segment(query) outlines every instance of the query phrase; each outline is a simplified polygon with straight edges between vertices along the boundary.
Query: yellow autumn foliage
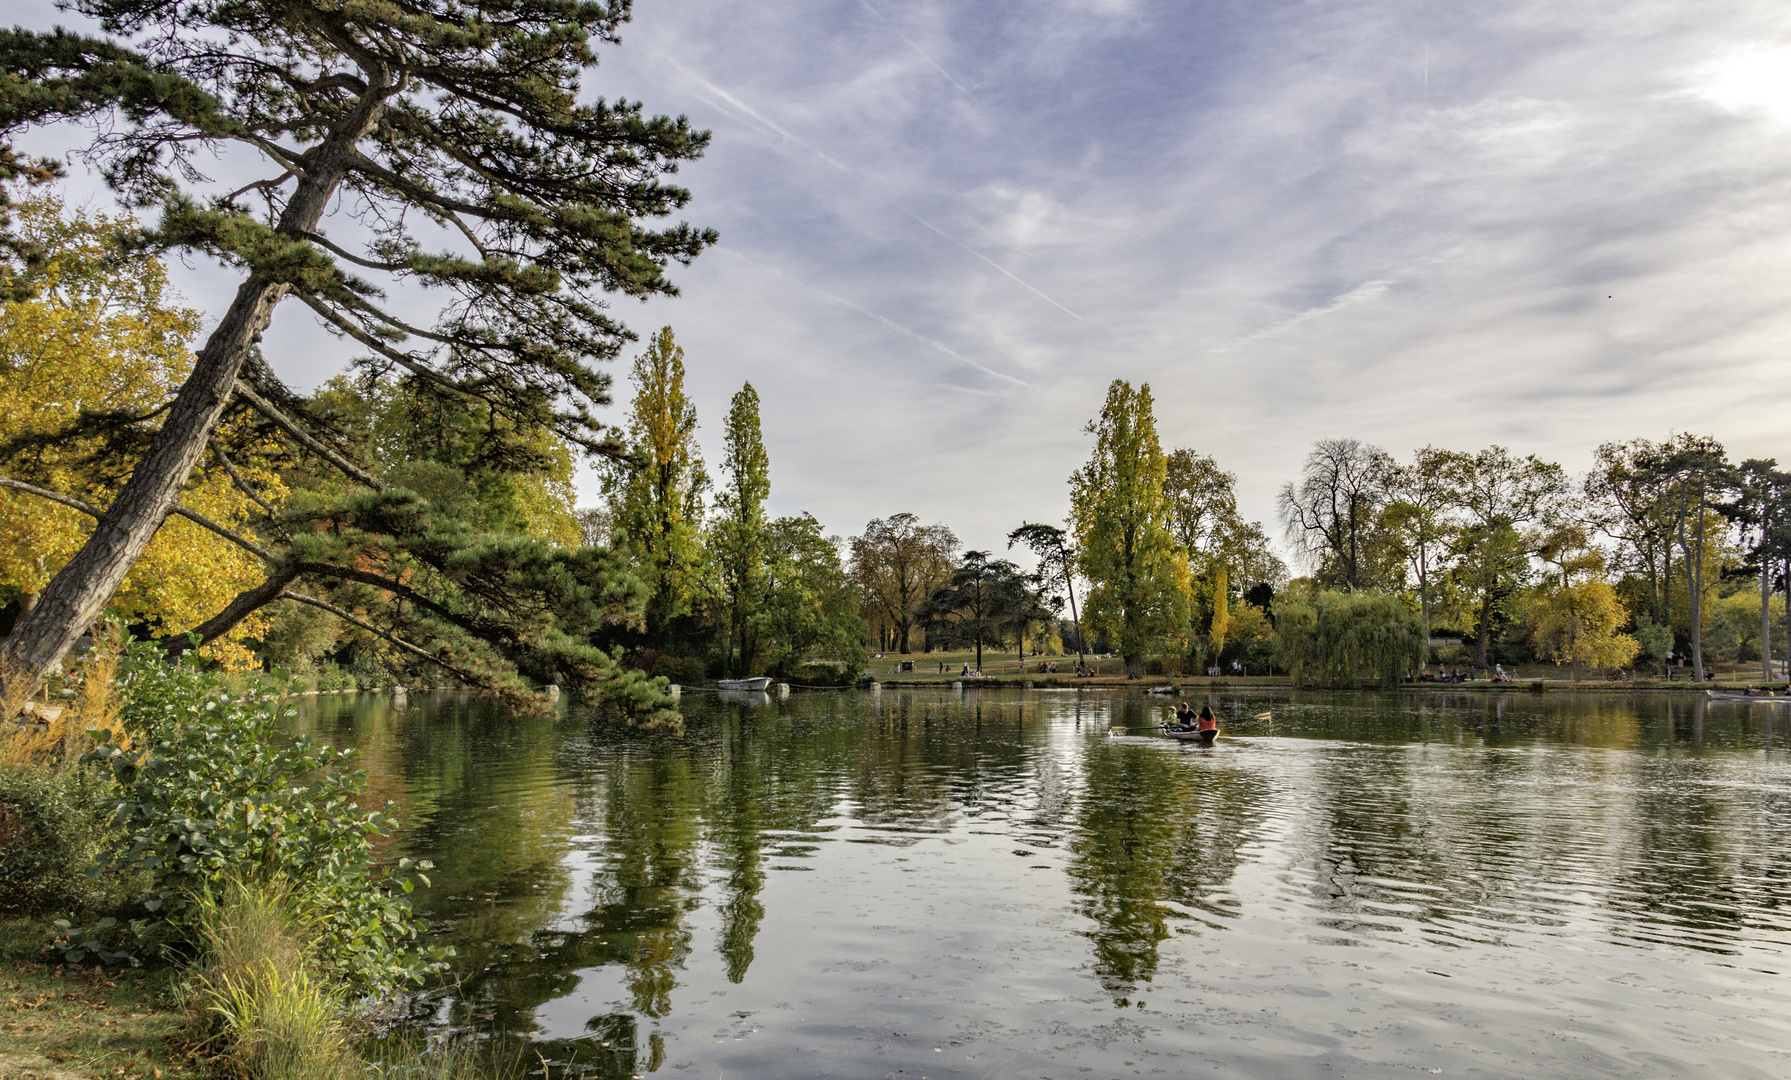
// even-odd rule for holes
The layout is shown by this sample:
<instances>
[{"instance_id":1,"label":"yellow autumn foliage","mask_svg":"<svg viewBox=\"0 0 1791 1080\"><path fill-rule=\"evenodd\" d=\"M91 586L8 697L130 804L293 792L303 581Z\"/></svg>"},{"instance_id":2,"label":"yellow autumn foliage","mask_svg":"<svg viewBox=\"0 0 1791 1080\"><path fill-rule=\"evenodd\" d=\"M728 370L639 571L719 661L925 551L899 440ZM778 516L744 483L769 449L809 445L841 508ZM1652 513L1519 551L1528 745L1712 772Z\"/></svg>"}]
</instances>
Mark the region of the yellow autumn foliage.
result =
<instances>
[{"instance_id":1,"label":"yellow autumn foliage","mask_svg":"<svg viewBox=\"0 0 1791 1080\"><path fill-rule=\"evenodd\" d=\"M17 228L49 252L45 288L35 300L0 305L0 429L7 439L60 430L85 410L148 414L170 401L193 365L191 343L201 325L197 312L177 304L161 261L135 258L125 266L107 258L112 238L130 227L128 219L65 210L60 201L47 195L16 208ZM118 614L167 634L190 629L223 608L236 593L264 579L255 557L181 517L170 517L109 605ZM37 594L84 543L94 524L85 514L27 493L0 488L0 601ZM98 444L64 438L32 451L6 468L5 474L100 506L108 506L134 461L88 462ZM181 497L186 506L233 527L247 521L254 506L219 468L200 468ZM209 652L232 669L253 663L242 639L259 637L266 620L251 617ZM286 495L277 473L249 457L236 463L263 497L276 504Z\"/></svg>"}]
</instances>

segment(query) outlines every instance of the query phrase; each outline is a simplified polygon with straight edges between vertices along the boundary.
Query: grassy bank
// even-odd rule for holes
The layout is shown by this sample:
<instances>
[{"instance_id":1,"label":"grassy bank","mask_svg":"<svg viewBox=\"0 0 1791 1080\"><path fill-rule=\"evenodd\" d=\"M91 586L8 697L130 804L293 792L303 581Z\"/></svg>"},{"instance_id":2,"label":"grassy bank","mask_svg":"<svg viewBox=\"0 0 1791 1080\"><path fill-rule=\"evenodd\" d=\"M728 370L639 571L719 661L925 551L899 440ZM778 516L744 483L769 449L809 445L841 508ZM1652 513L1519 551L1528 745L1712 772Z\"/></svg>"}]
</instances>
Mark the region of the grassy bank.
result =
<instances>
[{"instance_id":1,"label":"grassy bank","mask_svg":"<svg viewBox=\"0 0 1791 1080\"><path fill-rule=\"evenodd\" d=\"M47 963L43 947L50 929L42 919L0 919L0 1076L14 1080L88 1080L123 1076L180 1080L211 1075L209 1057L191 1039L193 1013L182 1005L175 970L107 970Z\"/></svg>"}]
</instances>

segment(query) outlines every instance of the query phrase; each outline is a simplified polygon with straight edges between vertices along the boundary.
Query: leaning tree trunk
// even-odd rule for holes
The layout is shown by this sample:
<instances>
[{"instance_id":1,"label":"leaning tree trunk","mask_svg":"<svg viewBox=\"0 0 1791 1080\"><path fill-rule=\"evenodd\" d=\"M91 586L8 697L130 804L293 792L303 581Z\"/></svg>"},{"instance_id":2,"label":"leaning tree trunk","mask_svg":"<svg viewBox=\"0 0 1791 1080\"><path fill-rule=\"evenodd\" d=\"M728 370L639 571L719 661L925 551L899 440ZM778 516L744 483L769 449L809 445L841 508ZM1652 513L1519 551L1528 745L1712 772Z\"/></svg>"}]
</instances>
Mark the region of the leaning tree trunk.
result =
<instances>
[{"instance_id":1,"label":"leaning tree trunk","mask_svg":"<svg viewBox=\"0 0 1791 1080\"><path fill-rule=\"evenodd\" d=\"M290 287L254 272L243 284L201 352L170 408L166 422L83 547L45 587L35 607L19 619L2 649L11 665L32 677L59 661L111 599L178 501L183 487L229 403L242 364L271 321L273 311ZM295 190L275 230L293 241L312 234L350 165L356 143L375 124L389 89L383 85L369 89L349 117L309 156L308 174Z\"/></svg>"},{"instance_id":2,"label":"leaning tree trunk","mask_svg":"<svg viewBox=\"0 0 1791 1080\"><path fill-rule=\"evenodd\" d=\"M254 275L239 288L234 302L202 351L148 451L78 554L47 584L34 607L20 618L5 646L11 662L31 674L41 673L59 660L108 603L178 501L180 492L231 398L236 377L249 349L268 325L273 309L287 288Z\"/></svg>"}]
</instances>

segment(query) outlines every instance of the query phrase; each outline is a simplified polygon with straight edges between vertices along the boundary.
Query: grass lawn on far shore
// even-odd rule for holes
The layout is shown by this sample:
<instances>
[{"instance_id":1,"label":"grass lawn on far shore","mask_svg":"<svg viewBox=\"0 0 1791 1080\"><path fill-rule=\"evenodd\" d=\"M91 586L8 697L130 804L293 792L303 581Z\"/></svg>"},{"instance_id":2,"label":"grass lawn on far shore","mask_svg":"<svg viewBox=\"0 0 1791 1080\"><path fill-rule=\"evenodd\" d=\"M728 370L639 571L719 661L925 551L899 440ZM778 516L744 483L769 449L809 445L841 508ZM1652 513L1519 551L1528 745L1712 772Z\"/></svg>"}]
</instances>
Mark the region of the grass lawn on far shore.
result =
<instances>
[{"instance_id":1,"label":"grass lawn on far shore","mask_svg":"<svg viewBox=\"0 0 1791 1080\"><path fill-rule=\"evenodd\" d=\"M955 650L904 654L867 652L864 671L879 682L950 682L960 680L965 663L977 670L975 650ZM1638 689L1720 689L1725 686L1766 685L1757 661L1713 664L1715 679L1711 684L1692 684L1688 669L1675 669L1670 681L1657 672L1630 671L1629 678L1619 683L1591 670L1582 671L1580 681L1607 689L1628 685ZM980 671L987 677L1009 682L1037 677L1075 683L1076 654L1036 656L1028 653L1023 659L1015 652L984 649ZM1568 667L1550 664L1507 665L1513 687L1537 681L1571 686L1572 674ZM1087 682L1097 685L1126 680L1125 664L1118 658L1085 653L1085 661L1099 677ZM1241 680L1226 672L1219 680L1235 685L1259 682L1285 686L1286 677L1248 670ZM1146 675L1141 680L1145 683L1188 682L1188 676ZM1465 669L1467 665L1430 663L1429 671ZM1056 664L1056 675L1040 672L1040 665ZM903 660L914 663L911 673L899 670ZM1784 684L1782 675L1770 685Z\"/></svg>"}]
</instances>

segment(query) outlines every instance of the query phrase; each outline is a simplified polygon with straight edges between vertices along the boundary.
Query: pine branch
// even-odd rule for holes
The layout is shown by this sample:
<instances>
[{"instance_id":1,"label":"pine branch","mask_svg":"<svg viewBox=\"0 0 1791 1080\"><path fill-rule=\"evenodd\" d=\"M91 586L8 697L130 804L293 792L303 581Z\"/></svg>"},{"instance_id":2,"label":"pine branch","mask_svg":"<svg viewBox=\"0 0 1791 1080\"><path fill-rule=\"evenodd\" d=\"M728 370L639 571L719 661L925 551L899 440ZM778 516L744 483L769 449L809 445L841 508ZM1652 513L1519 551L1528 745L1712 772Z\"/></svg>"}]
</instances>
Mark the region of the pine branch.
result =
<instances>
[{"instance_id":1,"label":"pine branch","mask_svg":"<svg viewBox=\"0 0 1791 1080\"><path fill-rule=\"evenodd\" d=\"M375 491L383 491L383 485L372 476L313 436L263 398L245 383L238 379L235 385L235 393L258 412L303 445L333 465L351 478Z\"/></svg>"}]
</instances>

